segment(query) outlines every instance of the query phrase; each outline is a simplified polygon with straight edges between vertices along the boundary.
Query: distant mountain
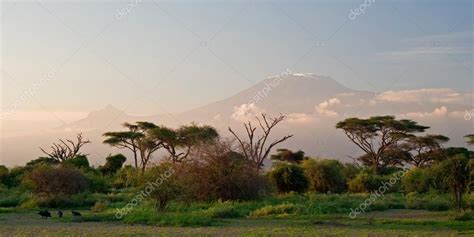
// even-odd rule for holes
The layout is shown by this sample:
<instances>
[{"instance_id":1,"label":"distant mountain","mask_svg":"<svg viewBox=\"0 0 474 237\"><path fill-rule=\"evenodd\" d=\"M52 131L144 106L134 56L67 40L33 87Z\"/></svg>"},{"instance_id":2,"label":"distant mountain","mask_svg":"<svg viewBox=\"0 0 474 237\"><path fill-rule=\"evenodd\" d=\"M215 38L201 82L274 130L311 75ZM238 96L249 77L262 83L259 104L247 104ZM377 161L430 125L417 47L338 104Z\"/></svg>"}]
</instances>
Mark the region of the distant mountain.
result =
<instances>
[{"instance_id":1,"label":"distant mountain","mask_svg":"<svg viewBox=\"0 0 474 237\"><path fill-rule=\"evenodd\" d=\"M335 130L335 123L349 117L365 117L377 115L395 115L399 118L413 119L432 128L427 132L443 134L453 138L448 145L465 146L463 135L474 133L474 119L468 120L464 118L465 111L472 109L473 93L461 93L448 88L427 88L399 91L387 91L377 93L350 89L328 76L306 73L290 74L292 75L270 77L250 88L227 98L189 111L173 115L132 116L110 105L90 113L85 118L55 129L13 137L0 136L0 157L16 157L15 161L8 159L11 164L21 164L40 155L38 146L47 146L58 138L73 137L75 133L81 132L93 142L85 149L90 155L92 163L101 163L107 154L119 151L103 144L102 134L107 131L122 130L122 122L148 121L173 127L191 122L210 124L218 129L223 137L229 137L228 126L243 133L242 122L254 119L256 115L263 112L272 117L281 113L287 115L285 122L275 129L272 139L287 134L294 134L293 138L282 144L280 148L300 149L313 156L330 157L350 162L349 157L357 157L362 153L355 145L351 144L341 131Z\"/></svg>"},{"instance_id":2,"label":"distant mountain","mask_svg":"<svg viewBox=\"0 0 474 237\"><path fill-rule=\"evenodd\" d=\"M264 80L252 87L226 99L204 106L183 113L178 116L187 119L198 118L202 121L213 121L215 117L229 119L234 112L234 108L246 104L253 103L257 106L265 110L266 113L273 114L310 113L314 112L314 107L324 101L339 95L357 94L361 98L367 98L374 95L374 93L349 89L328 76L306 73L301 73L297 74L292 74L285 76L276 76L270 77Z\"/></svg>"}]
</instances>

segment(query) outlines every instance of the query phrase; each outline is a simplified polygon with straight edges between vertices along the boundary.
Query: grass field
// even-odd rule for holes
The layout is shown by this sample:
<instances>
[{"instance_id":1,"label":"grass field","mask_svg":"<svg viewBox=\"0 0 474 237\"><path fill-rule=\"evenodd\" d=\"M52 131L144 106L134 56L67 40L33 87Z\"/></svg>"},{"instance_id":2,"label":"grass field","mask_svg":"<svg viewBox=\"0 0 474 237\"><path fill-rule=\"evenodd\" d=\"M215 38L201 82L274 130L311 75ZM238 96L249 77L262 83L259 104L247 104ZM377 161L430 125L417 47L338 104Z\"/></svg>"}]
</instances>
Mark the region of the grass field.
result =
<instances>
[{"instance_id":1,"label":"grass field","mask_svg":"<svg viewBox=\"0 0 474 237\"><path fill-rule=\"evenodd\" d=\"M154 225L126 224L116 221L94 221L101 220L96 214L86 211L82 211L83 217L79 219L73 219L68 216L62 219L55 217L48 219L43 219L34 212L30 211L20 212L6 212L0 214L0 235L5 236L99 236L133 236L137 235L170 236L474 236L474 221L455 221L451 219L452 212L437 212L418 210L409 210L399 209L364 214L353 220L341 215L326 215L320 216L316 219L299 219L279 217L275 218L242 218L220 219L217 225L206 227L163 227Z\"/></svg>"}]
</instances>

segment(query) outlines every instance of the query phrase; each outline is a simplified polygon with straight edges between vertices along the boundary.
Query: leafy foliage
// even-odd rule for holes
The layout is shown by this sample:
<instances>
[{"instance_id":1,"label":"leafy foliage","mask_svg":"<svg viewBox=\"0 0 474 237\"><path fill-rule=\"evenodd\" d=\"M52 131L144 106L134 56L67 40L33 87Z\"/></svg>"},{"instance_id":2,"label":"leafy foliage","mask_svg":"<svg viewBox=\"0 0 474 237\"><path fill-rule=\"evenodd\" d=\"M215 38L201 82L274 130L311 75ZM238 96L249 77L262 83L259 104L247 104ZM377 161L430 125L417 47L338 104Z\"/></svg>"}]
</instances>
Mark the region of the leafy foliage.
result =
<instances>
[{"instance_id":1,"label":"leafy foliage","mask_svg":"<svg viewBox=\"0 0 474 237\"><path fill-rule=\"evenodd\" d=\"M333 193L340 193L346 190L346 180L343 174L343 165L339 162L335 160L322 160L318 161L313 159L308 159L303 162L302 166L304 170L305 174L308 179L309 183L309 190L324 193L330 192Z\"/></svg>"},{"instance_id":2,"label":"leafy foliage","mask_svg":"<svg viewBox=\"0 0 474 237\"><path fill-rule=\"evenodd\" d=\"M336 124L336 128L342 129L348 138L361 149L366 153L362 160L365 163L370 163L375 173L378 173L379 169L391 165L398 164L399 162L397 157L390 159L391 156L385 155L387 150L391 149L394 150L399 142L407 138L412 137L414 132L415 133L423 132L430 127L419 125L415 121L402 119L403 120L396 120L394 116L375 116L367 119L349 118Z\"/></svg>"},{"instance_id":3,"label":"leafy foliage","mask_svg":"<svg viewBox=\"0 0 474 237\"><path fill-rule=\"evenodd\" d=\"M278 164L269 174L270 179L275 185L279 193L287 193L292 191L300 193L305 192L308 188L309 183L306 177L302 168L296 165L290 164Z\"/></svg>"}]
</instances>

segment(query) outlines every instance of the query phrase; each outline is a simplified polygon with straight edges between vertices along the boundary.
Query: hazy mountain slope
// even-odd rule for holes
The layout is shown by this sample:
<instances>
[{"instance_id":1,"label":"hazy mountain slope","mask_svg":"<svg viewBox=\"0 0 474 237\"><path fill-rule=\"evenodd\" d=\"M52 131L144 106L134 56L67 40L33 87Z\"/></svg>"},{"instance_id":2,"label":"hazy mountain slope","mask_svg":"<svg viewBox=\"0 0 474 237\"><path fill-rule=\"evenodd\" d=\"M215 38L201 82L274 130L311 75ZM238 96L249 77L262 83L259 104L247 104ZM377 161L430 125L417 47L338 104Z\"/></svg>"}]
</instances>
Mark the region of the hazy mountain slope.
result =
<instances>
[{"instance_id":1,"label":"hazy mountain slope","mask_svg":"<svg viewBox=\"0 0 474 237\"><path fill-rule=\"evenodd\" d=\"M399 91L388 91L377 93L354 90L346 87L329 77L312 74L294 74L280 77L270 77L250 88L220 101L175 115L132 116L110 105L104 108L90 113L85 118L54 129L45 129L29 130L28 121L16 121L17 126L26 123L19 136L5 136L5 131L12 134L9 128L3 128L0 138L0 162L8 165L21 164L42 155L37 146L47 147L58 138L72 138L76 132L81 132L94 143L86 147L85 152L89 153L93 164L102 163L105 156L119 151L101 143L103 132L123 129L121 125L123 122L148 121L173 127L194 121L209 124L216 127L223 137L231 137L226 127L231 126L235 130L242 132L242 122L253 118L263 111L272 117L281 113L287 115L287 119L274 132L272 139L291 133L295 136L280 146L296 150L301 149L310 155L335 158L351 162L350 157L356 157L362 153L355 145L351 144L341 131L335 130L335 123L349 117L366 117L376 115L395 115L400 118L409 118L432 127L428 133L440 133L453 138L448 145L465 146L463 136L474 132L474 119L464 119L465 112L472 107L474 93L461 93L448 88L428 88Z\"/></svg>"}]
</instances>

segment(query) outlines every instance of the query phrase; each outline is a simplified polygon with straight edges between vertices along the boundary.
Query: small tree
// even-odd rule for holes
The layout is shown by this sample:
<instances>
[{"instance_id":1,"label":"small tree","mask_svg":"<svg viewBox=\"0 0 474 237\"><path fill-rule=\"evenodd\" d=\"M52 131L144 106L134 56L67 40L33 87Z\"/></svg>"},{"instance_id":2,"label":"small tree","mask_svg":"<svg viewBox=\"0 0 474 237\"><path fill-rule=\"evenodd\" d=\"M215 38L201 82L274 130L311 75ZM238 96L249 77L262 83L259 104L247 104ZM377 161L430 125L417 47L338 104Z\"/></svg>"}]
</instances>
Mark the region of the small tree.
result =
<instances>
[{"instance_id":1,"label":"small tree","mask_svg":"<svg viewBox=\"0 0 474 237\"><path fill-rule=\"evenodd\" d=\"M130 124L126 123L123 125L131 130L130 131L118 132L108 132L103 135L108 138L102 142L120 149L124 148L130 150L133 154L134 158L134 162L135 168L138 168L138 141L145 136L145 135L137 131L133 125L133 128Z\"/></svg>"},{"instance_id":2,"label":"small tree","mask_svg":"<svg viewBox=\"0 0 474 237\"><path fill-rule=\"evenodd\" d=\"M40 150L49 157L53 159L60 161L58 162L63 162L69 159L80 155L85 155L80 152L80 149L85 145L92 142L88 140L84 140L83 136L82 138L82 133L78 133L76 137L76 141L70 140L63 141L61 138L59 143L54 143L51 147L51 151L49 152L45 151L44 149L40 147Z\"/></svg>"},{"instance_id":3,"label":"small tree","mask_svg":"<svg viewBox=\"0 0 474 237\"><path fill-rule=\"evenodd\" d=\"M442 179L446 185L448 185L452 191L457 209L462 211L462 196L469 186L471 169L470 164L469 158L462 154L458 154L451 157L444 161L440 164L440 168Z\"/></svg>"},{"instance_id":4,"label":"small tree","mask_svg":"<svg viewBox=\"0 0 474 237\"><path fill-rule=\"evenodd\" d=\"M324 193L330 192L333 193L340 193L346 190L346 180L343 174L344 167L341 163L336 160L323 160L319 161L312 159L308 159L303 162L302 166L304 170L305 174L308 179L309 183L309 190Z\"/></svg>"},{"instance_id":5,"label":"small tree","mask_svg":"<svg viewBox=\"0 0 474 237\"><path fill-rule=\"evenodd\" d=\"M99 167L99 170L104 174L114 174L119 170L121 169L126 160L126 158L124 155L120 154L115 154L117 155L110 155L106 158L106 162L104 166Z\"/></svg>"},{"instance_id":6,"label":"small tree","mask_svg":"<svg viewBox=\"0 0 474 237\"><path fill-rule=\"evenodd\" d=\"M164 126L160 126L153 129L150 133L153 139L162 143L163 148L168 151L170 160L174 163L184 161L189 155L193 147L194 147L215 141L219 136L219 135L216 129L212 127L207 125L199 126L194 123L190 125L185 125L175 130Z\"/></svg>"},{"instance_id":7,"label":"small tree","mask_svg":"<svg viewBox=\"0 0 474 237\"><path fill-rule=\"evenodd\" d=\"M158 127L158 126L152 123L148 122L136 122L135 124L125 123L122 125L130 131L120 132L107 132L102 136L109 137L103 143L120 148L124 148L128 149L132 151L134 155L135 165L136 169L139 166L138 161L138 153L140 158L140 164L142 172L144 172L148 163L152 157L152 154L158 150L163 147L161 142L153 139L150 135L150 131Z\"/></svg>"},{"instance_id":8,"label":"small tree","mask_svg":"<svg viewBox=\"0 0 474 237\"><path fill-rule=\"evenodd\" d=\"M155 200L155 206L156 210L162 212L168 206L169 202L179 197L181 193L181 188L177 183L173 174L175 171L172 164L168 163L162 163L147 170L144 177L144 181L146 181L143 186L146 193L149 189L151 198Z\"/></svg>"},{"instance_id":9,"label":"small tree","mask_svg":"<svg viewBox=\"0 0 474 237\"><path fill-rule=\"evenodd\" d=\"M294 152L288 149L277 149L277 154L270 156L271 160L278 161L282 161L297 164L301 163L303 160L307 159L304 152L300 150L296 152Z\"/></svg>"},{"instance_id":10,"label":"small tree","mask_svg":"<svg viewBox=\"0 0 474 237\"><path fill-rule=\"evenodd\" d=\"M251 122L244 123L244 128L245 128L248 140L241 139L230 127L228 129L238 142L240 146L241 153L245 156L245 158L253 162L258 170L263 169L264 162L273 147L285 141L294 135L287 135L281 138L274 141L267 146L266 145L273 127L274 128L281 122L285 119L285 116L281 115L275 118L268 118L265 114L261 114L261 118L257 117L256 118L263 134L259 136L256 133L257 127L253 126Z\"/></svg>"},{"instance_id":11,"label":"small tree","mask_svg":"<svg viewBox=\"0 0 474 237\"><path fill-rule=\"evenodd\" d=\"M396 120L394 116L375 116L367 119L349 118L336 124L336 128L342 129L348 138L361 149L365 152L375 173L377 173L381 167L381 159L387 149L397 147L397 144L407 138L413 136L413 133L423 132L430 127L418 125L417 122L410 120Z\"/></svg>"},{"instance_id":12,"label":"small tree","mask_svg":"<svg viewBox=\"0 0 474 237\"><path fill-rule=\"evenodd\" d=\"M273 169L269 174L270 179L276 187L280 193L287 193L292 191L296 192L301 193L305 192L308 188L308 180L306 177L302 168L296 165L290 164L284 164L282 163Z\"/></svg>"}]
</instances>

